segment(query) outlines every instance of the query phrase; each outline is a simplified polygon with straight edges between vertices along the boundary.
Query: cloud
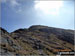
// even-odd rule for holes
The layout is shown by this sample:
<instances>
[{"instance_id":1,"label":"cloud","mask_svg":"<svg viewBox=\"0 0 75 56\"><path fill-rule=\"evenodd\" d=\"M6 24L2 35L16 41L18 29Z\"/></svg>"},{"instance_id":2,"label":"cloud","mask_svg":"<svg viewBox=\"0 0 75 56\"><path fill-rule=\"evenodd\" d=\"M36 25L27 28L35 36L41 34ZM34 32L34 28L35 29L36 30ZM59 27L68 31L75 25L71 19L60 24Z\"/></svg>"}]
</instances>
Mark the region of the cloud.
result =
<instances>
[{"instance_id":1,"label":"cloud","mask_svg":"<svg viewBox=\"0 0 75 56\"><path fill-rule=\"evenodd\" d=\"M11 6L16 7L14 6L19 6L20 4L16 1L18 0L9 0Z\"/></svg>"},{"instance_id":2,"label":"cloud","mask_svg":"<svg viewBox=\"0 0 75 56\"><path fill-rule=\"evenodd\" d=\"M18 0L0 0L2 4L3 3L7 3L11 5L12 6L16 6L20 4L16 1Z\"/></svg>"},{"instance_id":3,"label":"cloud","mask_svg":"<svg viewBox=\"0 0 75 56\"><path fill-rule=\"evenodd\" d=\"M17 12L21 12L22 10L21 5L22 4L17 1L19 0L0 0L1 2L1 3L5 4L9 4L7 5L13 10Z\"/></svg>"},{"instance_id":4,"label":"cloud","mask_svg":"<svg viewBox=\"0 0 75 56\"><path fill-rule=\"evenodd\" d=\"M18 6L21 4L16 1L18 0L0 0L2 4L3 3L9 4L8 5L9 7L9 5L13 7Z\"/></svg>"},{"instance_id":5,"label":"cloud","mask_svg":"<svg viewBox=\"0 0 75 56\"><path fill-rule=\"evenodd\" d=\"M17 12L15 13L18 13L22 11L21 4L16 0L12 0L8 1L10 2L10 7L15 11Z\"/></svg>"},{"instance_id":6,"label":"cloud","mask_svg":"<svg viewBox=\"0 0 75 56\"><path fill-rule=\"evenodd\" d=\"M59 14L59 10L63 5L63 1L34 1L35 5L36 6L34 6L36 10L39 10L46 14L57 15Z\"/></svg>"},{"instance_id":7,"label":"cloud","mask_svg":"<svg viewBox=\"0 0 75 56\"><path fill-rule=\"evenodd\" d=\"M28 10L28 8L31 8L33 4L33 1L32 0L28 1L29 0L1 0L1 1L3 4L8 6L9 8L18 13L20 13L26 10Z\"/></svg>"}]
</instances>

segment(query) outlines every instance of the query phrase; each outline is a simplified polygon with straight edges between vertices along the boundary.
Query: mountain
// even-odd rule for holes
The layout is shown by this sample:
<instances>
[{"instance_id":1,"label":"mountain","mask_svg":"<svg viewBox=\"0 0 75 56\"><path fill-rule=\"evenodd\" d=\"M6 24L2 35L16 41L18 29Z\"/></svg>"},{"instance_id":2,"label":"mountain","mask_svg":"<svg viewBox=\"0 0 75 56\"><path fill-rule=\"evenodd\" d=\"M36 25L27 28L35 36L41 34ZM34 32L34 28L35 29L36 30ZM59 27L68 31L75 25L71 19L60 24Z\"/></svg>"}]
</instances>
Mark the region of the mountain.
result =
<instances>
[{"instance_id":1,"label":"mountain","mask_svg":"<svg viewBox=\"0 0 75 56\"><path fill-rule=\"evenodd\" d=\"M0 37L1 35L0 40L1 40L0 43L0 49L1 47L0 51L0 55L14 55L18 56L27 55L55 55L59 52L57 51L63 51L61 50L68 51L74 51L74 30L69 30L57 28L45 26L39 25L34 25L32 26L27 29L26 28L22 29L18 29L10 33L8 32L4 29L0 27L0 34L1 32Z\"/></svg>"}]
</instances>

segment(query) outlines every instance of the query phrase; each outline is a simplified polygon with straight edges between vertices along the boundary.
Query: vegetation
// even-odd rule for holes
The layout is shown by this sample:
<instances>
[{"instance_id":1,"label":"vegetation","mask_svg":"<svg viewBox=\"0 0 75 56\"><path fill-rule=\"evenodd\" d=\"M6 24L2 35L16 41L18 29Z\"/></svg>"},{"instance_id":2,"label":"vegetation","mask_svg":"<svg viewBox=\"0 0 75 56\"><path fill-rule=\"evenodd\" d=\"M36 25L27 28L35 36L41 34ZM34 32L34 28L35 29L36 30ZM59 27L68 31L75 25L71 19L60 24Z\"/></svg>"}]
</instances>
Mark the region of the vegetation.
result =
<instances>
[{"instance_id":1,"label":"vegetation","mask_svg":"<svg viewBox=\"0 0 75 56\"><path fill-rule=\"evenodd\" d=\"M2 52L1 50L2 55L6 54L5 55L11 54L16 55L56 55L58 51L55 50L65 50L65 49L69 50L74 51L74 46L73 41L74 43L74 36L73 38L74 34L74 30L68 30L56 28L54 28L46 26L42 26L38 25L39 26L31 26L30 28L26 29L19 29L11 33L9 33L5 30L1 28L1 38L0 36L2 43L1 41L0 45ZM69 40L71 41L68 41Z\"/></svg>"}]
</instances>

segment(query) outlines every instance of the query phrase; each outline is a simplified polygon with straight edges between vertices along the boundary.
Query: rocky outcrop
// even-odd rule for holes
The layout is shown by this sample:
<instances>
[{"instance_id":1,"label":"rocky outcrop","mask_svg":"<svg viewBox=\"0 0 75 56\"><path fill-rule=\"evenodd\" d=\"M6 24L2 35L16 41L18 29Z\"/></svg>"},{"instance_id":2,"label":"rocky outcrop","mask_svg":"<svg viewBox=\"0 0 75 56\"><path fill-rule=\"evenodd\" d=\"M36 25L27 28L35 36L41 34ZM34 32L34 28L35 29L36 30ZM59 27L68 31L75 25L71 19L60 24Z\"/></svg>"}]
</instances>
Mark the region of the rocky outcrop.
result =
<instances>
[{"instance_id":1,"label":"rocky outcrop","mask_svg":"<svg viewBox=\"0 0 75 56\"><path fill-rule=\"evenodd\" d=\"M66 50L74 51L74 30L68 30L57 28L45 26L38 25L34 25L34 26L29 27L31 28L25 29L20 29L13 31L15 32L9 33L5 30L2 28L0 28L1 29L0 34L1 32L0 37L1 35L0 40L1 40L0 45L1 49L0 50L0 54L3 55L21 55L19 56L24 55L39 55L37 54L46 55L48 54L49 55L53 55L57 54L57 51L54 50L63 50L68 49Z\"/></svg>"}]
</instances>

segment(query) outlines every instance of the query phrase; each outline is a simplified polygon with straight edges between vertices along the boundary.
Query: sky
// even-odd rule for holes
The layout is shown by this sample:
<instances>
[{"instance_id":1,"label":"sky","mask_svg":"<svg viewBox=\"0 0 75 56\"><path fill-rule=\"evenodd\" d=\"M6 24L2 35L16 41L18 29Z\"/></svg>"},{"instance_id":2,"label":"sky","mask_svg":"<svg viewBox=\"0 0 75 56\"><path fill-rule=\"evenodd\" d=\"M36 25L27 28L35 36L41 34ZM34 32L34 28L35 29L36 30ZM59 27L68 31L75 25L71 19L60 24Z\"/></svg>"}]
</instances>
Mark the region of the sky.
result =
<instances>
[{"instance_id":1,"label":"sky","mask_svg":"<svg viewBox=\"0 0 75 56\"><path fill-rule=\"evenodd\" d=\"M48 1L44 0L43 1L41 0L0 0L1 4L1 27L5 29L9 32L11 32L17 29L22 28L28 28L33 25L43 25L51 27L61 28L66 29L73 29L74 31L74 0L67 0L63 1L61 0L57 0L51 1L53 0L46 0Z\"/></svg>"}]
</instances>

